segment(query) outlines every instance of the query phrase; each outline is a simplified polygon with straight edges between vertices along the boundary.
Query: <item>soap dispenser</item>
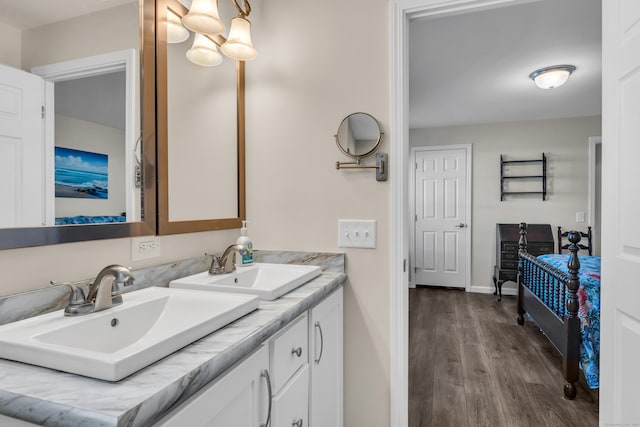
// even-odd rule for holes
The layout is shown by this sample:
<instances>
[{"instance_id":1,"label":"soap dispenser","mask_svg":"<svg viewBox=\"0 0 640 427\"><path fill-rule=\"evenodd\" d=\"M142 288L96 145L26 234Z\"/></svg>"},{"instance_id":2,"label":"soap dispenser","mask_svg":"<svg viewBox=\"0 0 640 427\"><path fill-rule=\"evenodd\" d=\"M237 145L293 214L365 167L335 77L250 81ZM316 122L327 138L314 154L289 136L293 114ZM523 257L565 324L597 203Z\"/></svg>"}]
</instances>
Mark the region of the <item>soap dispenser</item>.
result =
<instances>
[{"instance_id":1,"label":"soap dispenser","mask_svg":"<svg viewBox=\"0 0 640 427\"><path fill-rule=\"evenodd\" d=\"M236 252L236 265L239 267L251 265L253 262L253 249L251 240L248 236L247 229L247 221L242 221L242 226L239 237L236 242L238 244L242 244L247 247L248 253L243 254L240 252Z\"/></svg>"}]
</instances>

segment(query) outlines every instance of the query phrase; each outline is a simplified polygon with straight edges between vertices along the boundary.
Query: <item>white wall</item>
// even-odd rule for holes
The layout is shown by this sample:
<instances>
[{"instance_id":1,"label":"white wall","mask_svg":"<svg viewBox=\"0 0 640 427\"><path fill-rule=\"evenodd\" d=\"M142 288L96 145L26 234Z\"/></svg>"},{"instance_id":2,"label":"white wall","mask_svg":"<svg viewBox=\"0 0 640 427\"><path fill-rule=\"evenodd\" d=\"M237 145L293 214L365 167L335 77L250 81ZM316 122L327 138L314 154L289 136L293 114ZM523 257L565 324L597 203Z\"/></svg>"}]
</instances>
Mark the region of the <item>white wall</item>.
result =
<instances>
[{"instance_id":1,"label":"white wall","mask_svg":"<svg viewBox=\"0 0 640 427\"><path fill-rule=\"evenodd\" d=\"M22 49L22 68L28 72L33 67L94 55L132 48L140 49L139 32L138 5L134 2L102 11L24 31L22 35L23 40Z\"/></svg>"},{"instance_id":2,"label":"white wall","mask_svg":"<svg viewBox=\"0 0 640 427\"><path fill-rule=\"evenodd\" d=\"M236 61L227 60L215 67L200 67L187 60L185 54L193 42L193 36L181 44L169 44L167 53L168 107L169 163L169 221L194 220L209 218L232 218L238 215L237 179L238 173L237 163L229 160L237 157L237 118Z\"/></svg>"},{"instance_id":3,"label":"white wall","mask_svg":"<svg viewBox=\"0 0 640 427\"><path fill-rule=\"evenodd\" d=\"M410 134L411 146L465 144L473 144L472 181L472 272L471 281L475 291L489 291L493 286L492 279L496 253L495 223L518 223L522 222L551 224L554 237L558 226L568 229L577 229L586 231L587 223L576 223L576 211L588 212L588 137L601 135L601 117L577 118L421 129L411 129ZM541 158L542 151L547 155L548 179L547 200L543 202L539 196L506 196L504 201L500 201L500 153L507 159L530 159ZM509 283L503 289L515 288L515 284Z\"/></svg>"},{"instance_id":4,"label":"white wall","mask_svg":"<svg viewBox=\"0 0 640 427\"><path fill-rule=\"evenodd\" d=\"M259 56L247 64L247 215L250 222L249 233L257 249L272 249L346 252L349 280L345 289L345 390L345 426L383 427L389 425L389 208L389 182L376 182L373 170L353 171L335 170L335 160L347 160L336 147L334 136L342 119L351 112L364 111L376 117L386 133L389 125L388 0L329 0L322 2L271 0L267 3L254 4L251 16L254 43ZM161 237L162 257L142 262L131 262L130 238L0 251L0 269L4 275L0 295L46 286L49 280L70 281L92 277L106 264L117 263L139 267L220 251L237 238L238 230ZM378 229L377 249L340 249L337 245L337 222L339 218L376 219ZM120 38L119 31L114 26L106 37ZM380 151L389 152L388 141L384 140ZM53 62L67 58L48 58L39 63ZM193 188L194 197L201 194L202 187Z\"/></svg>"},{"instance_id":5,"label":"white wall","mask_svg":"<svg viewBox=\"0 0 640 427\"><path fill-rule=\"evenodd\" d=\"M22 34L21 30L15 28L9 25L0 22L0 63L17 68L21 68L21 52Z\"/></svg>"},{"instance_id":6,"label":"white wall","mask_svg":"<svg viewBox=\"0 0 640 427\"><path fill-rule=\"evenodd\" d=\"M389 422L389 295L389 182L376 182L374 170L335 170L335 162L349 160L336 148L334 136L343 118L353 112L368 112L379 120L384 131L389 132L388 0L329 0L320 2L271 0L263 6L255 5L251 15L253 38L259 56L247 64L247 215L251 225L250 233L257 248L338 251L346 251L349 281L345 289L345 391L345 426L387 426ZM338 218L377 219L377 250L337 248L337 222ZM380 151L389 152L388 139L384 140Z\"/></svg>"}]
</instances>

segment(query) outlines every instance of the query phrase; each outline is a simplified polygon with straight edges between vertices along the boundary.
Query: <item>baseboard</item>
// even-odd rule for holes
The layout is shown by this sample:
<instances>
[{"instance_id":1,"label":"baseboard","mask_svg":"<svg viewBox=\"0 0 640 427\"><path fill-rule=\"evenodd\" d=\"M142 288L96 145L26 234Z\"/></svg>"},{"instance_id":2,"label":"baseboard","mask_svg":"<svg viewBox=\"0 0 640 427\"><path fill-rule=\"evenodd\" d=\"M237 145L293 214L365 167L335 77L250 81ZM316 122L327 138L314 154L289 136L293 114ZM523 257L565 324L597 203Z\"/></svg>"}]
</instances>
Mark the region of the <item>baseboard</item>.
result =
<instances>
[{"instance_id":1,"label":"baseboard","mask_svg":"<svg viewBox=\"0 0 640 427\"><path fill-rule=\"evenodd\" d=\"M469 292L476 293L489 293L493 294L496 289L492 286L480 286L472 285ZM517 288L513 287L502 287L502 295L509 295L513 296L517 295Z\"/></svg>"}]
</instances>

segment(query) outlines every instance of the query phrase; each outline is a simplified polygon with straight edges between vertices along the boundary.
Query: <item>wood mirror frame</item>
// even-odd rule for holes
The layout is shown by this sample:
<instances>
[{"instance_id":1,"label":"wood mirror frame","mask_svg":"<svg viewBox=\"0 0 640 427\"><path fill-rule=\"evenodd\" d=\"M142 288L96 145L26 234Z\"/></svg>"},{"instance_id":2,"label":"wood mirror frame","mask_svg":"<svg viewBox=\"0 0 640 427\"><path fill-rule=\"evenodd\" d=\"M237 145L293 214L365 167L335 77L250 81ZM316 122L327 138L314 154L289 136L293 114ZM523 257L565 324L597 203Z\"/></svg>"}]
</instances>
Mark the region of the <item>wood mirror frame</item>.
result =
<instances>
[{"instance_id":1,"label":"wood mirror frame","mask_svg":"<svg viewBox=\"0 0 640 427\"><path fill-rule=\"evenodd\" d=\"M98 224L13 228L0 229L0 249L20 248L85 241L147 235L154 235L156 228L156 138L155 91L156 87L155 68L155 40L154 36L155 16L155 0L140 0L140 19L141 51L140 55L141 101L142 151L143 174L142 211L142 222Z\"/></svg>"},{"instance_id":2,"label":"wood mirror frame","mask_svg":"<svg viewBox=\"0 0 640 427\"><path fill-rule=\"evenodd\" d=\"M169 150L168 129L168 108L167 39L166 26L158 23L166 22L167 8L169 8L179 16L184 16L188 10L177 0L158 0L156 11L156 40L157 60L156 67L157 89L157 138L158 160L158 210L157 235L163 235L240 228L242 220L246 218L245 183L245 62L236 60L237 121L236 119L238 184L237 193L237 216L232 218L213 218L193 220L169 221L169 169L168 154ZM219 35L211 37L219 44L226 40Z\"/></svg>"}]
</instances>

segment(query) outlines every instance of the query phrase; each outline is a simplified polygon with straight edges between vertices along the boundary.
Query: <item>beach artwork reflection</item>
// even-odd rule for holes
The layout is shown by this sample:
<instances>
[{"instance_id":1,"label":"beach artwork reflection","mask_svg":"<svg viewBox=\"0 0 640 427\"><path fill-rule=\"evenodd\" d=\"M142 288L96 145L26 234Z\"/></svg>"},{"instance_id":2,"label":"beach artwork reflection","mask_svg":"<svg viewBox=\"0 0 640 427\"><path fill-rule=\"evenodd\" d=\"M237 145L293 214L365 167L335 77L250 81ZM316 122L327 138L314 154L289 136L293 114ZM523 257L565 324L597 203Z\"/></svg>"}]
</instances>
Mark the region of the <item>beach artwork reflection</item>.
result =
<instances>
[{"instance_id":1,"label":"beach artwork reflection","mask_svg":"<svg viewBox=\"0 0 640 427\"><path fill-rule=\"evenodd\" d=\"M55 197L70 198L79 198L108 199L108 155L60 147L55 147Z\"/></svg>"}]
</instances>

